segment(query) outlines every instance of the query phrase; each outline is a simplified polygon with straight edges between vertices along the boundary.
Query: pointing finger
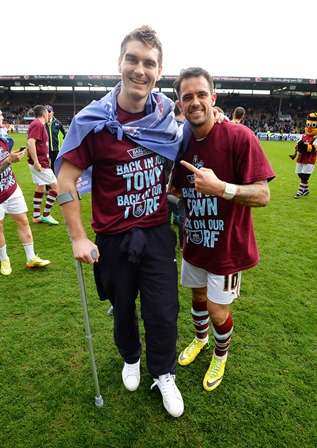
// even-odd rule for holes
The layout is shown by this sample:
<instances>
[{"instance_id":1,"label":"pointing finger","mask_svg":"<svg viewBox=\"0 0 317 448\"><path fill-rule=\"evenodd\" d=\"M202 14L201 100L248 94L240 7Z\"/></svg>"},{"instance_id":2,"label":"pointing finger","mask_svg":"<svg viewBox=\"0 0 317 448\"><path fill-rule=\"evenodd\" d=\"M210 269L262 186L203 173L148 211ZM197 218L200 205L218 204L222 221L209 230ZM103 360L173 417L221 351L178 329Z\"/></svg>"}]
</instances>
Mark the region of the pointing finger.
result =
<instances>
[{"instance_id":1,"label":"pointing finger","mask_svg":"<svg viewBox=\"0 0 317 448\"><path fill-rule=\"evenodd\" d=\"M190 171L194 173L195 175L199 175L201 174L199 169L197 168L193 165L188 162L187 162L183 160L181 160L180 163L186 168Z\"/></svg>"}]
</instances>

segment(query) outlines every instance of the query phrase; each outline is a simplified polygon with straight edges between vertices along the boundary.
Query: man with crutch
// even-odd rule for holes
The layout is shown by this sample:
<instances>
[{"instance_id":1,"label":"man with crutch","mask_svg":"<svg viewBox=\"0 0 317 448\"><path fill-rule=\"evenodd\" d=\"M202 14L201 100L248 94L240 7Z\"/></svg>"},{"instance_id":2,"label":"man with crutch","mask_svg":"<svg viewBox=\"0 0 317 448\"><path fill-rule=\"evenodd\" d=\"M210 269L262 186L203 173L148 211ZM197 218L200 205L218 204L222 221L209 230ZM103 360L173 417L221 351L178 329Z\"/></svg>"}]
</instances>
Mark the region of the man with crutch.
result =
<instances>
[{"instance_id":1,"label":"man with crutch","mask_svg":"<svg viewBox=\"0 0 317 448\"><path fill-rule=\"evenodd\" d=\"M152 91L162 71L162 47L156 33L146 25L129 33L122 42L119 60L119 68L122 80L112 91L99 101L94 101L75 116L55 165L58 173L59 192L62 199L64 217L70 233L74 257L80 262L95 264L94 269L97 288L110 300L114 308L114 339L124 362L122 373L123 384L128 391L136 391L140 382L140 364L141 348L135 302L139 293L141 302L141 312L145 328L147 366L154 379L152 387L157 386L161 393L164 407L171 416L178 417L183 414L184 406L182 396L175 382L176 346L178 305L177 284L177 270L175 254L175 236L168 223L168 211L164 168L165 158L175 161L180 143L180 135L174 115L172 102L162 94ZM96 245L88 239L80 219L80 206L76 189L76 181L87 167L92 167L92 225L96 235Z\"/></svg>"}]
</instances>

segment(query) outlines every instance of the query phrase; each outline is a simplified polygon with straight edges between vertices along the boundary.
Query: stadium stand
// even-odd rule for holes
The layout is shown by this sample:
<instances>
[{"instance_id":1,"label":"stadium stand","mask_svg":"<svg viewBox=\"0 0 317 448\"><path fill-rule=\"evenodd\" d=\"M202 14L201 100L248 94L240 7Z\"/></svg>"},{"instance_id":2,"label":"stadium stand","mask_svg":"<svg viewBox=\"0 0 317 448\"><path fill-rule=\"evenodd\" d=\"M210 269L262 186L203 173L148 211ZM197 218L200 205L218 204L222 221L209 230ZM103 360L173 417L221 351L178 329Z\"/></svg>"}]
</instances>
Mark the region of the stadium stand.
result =
<instances>
[{"instance_id":1,"label":"stadium stand","mask_svg":"<svg viewBox=\"0 0 317 448\"><path fill-rule=\"evenodd\" d=\"M256 132L298 133L303 131L306 116L308 112L317 110L317 80L268 78L262 78L214 77L215 85L218 96L217 105L221 107L230 118L236 106L242 106L247 110L245 124ZM111 88L118 82L118 76L26 76L0 77L0 106L10 124L25 124L29 121L24 118L29 116L31 107L37 104L52 104L56 115L66 127L70 122L74 114L91 101L99 98L106 94L106 90ZM172 88L175 76L167 76L162 78L158 85L161 90L173 99L176 99Z\"/></svg>"}]
</instances>

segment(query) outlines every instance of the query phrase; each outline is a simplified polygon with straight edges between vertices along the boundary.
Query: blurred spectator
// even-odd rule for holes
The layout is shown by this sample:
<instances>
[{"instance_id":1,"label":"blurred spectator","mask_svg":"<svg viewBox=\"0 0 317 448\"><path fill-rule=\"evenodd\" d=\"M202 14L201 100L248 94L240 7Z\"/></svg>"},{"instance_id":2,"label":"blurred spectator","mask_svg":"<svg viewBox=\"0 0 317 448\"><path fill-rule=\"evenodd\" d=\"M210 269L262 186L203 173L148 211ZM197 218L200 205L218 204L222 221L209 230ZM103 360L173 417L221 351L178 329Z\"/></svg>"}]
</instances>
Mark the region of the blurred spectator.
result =
<instances>
[{"instance_id":1,"label":"blurred spectator","mask_svg":"<svg viewBox=\"0 0 317 448\"><path fill-rule=\"evenodd\" d=\"M51 168L54 173L54 163L59 152L60 142L65 138L66 132L62 124L54 115L54 111L52 106L48 105L46 107L48 111L48 120L45 125L48 134L49 150L49 156L51 163Z\"/></svg>"},{"instance_id":2,"label":"blurred spectator","mask_svg":"<svg viewBox=\"0 0 317 448\"><path fill-rule=\"evenodd\" d=\"M235 108L233 112L232 119L231 121L234 123L238 124L242 124L244 121L246 115L246 111L243 107L239 106Z\"/></svg>"}]
</instances>

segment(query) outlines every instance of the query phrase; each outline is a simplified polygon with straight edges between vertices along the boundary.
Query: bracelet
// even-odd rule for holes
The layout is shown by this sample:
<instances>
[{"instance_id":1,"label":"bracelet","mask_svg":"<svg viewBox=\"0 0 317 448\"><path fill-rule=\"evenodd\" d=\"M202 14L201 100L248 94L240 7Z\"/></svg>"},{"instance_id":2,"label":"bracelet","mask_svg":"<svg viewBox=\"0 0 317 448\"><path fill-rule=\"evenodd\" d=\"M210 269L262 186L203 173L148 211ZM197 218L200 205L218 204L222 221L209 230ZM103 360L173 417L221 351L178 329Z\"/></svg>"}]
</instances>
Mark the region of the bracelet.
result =
<instances>
[{"instance_id":1,"label":"bracelet","mask_svg":"<svg viewBox=\"0 0 317 448\"><path fill-rule=\"evenodd\" d=\"M228 183L225 182L225 189L223 194L222 197L227 200L230 200L234 198L237 192L238 188L238 186L234 184Z\"/></svg>"}]
</instances>

